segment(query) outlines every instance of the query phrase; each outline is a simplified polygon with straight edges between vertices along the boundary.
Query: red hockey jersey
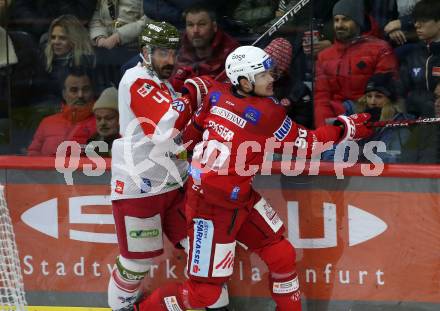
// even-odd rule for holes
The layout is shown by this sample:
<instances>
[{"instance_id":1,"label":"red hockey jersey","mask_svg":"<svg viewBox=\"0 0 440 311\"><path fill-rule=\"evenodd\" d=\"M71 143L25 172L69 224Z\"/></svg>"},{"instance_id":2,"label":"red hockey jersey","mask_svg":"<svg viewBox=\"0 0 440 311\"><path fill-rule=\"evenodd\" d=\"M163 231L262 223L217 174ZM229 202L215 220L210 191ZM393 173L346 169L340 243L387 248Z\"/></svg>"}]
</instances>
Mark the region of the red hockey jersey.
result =
<instances>
[{"instance_id":1,"label":"red hockey jersey","mask_svg":"<svg viewBox=\"0 0 440 311\"><path fill-rule=\"evenodd\" d=\"M194 133L201 133L201 141L195 146L190 172L195 187L208 201L235 208L240 205L246 205L250 195L252 179L261 167L265 158L269 153L288 151L294 155L299 154L309 157L319 146L318 142L335 142L340 139L342 128L337 126L324 126L312 131L302 127L293 122L286 114L285 110L275 98L254 96L248 97L240 96L230 85L212 81L212 85L205 100L204 111L197 111L190 126L184 131L184 140L199 140Z\"/></svg>"}]
</instances>

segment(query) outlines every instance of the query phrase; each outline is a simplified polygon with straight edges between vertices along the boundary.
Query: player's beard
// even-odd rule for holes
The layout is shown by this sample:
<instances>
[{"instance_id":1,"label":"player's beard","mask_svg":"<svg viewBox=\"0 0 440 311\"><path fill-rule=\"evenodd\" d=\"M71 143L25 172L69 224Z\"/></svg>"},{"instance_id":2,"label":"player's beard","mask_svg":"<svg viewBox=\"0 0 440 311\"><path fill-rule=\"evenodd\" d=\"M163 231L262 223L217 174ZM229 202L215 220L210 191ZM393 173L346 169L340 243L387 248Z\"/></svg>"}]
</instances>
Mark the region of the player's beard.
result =
<instances>
[{"instance_id":1,"label":"player's beard","mask_svg":"<svg viewBox=\"0 0 440 311\"><path fill-rule=\"evenodd\" d=\"M160 79L168 79L171 75L174 69L174 66L172 65L165 65L161 67L156 66L153 62L153 68L154 70L157 74Z\"/></svg>"},{"instance_id":2,"label":"player's beard","mask_svg":"<svg viewBox=\"0 0 440 311\"><path fill-rule=\"evenodd\" d=\"M339 28L335 29L335 35L337 40L341 42L346 42L350 41L359 35L357 29L347 28Z\"/></svg>"}]
</instances>

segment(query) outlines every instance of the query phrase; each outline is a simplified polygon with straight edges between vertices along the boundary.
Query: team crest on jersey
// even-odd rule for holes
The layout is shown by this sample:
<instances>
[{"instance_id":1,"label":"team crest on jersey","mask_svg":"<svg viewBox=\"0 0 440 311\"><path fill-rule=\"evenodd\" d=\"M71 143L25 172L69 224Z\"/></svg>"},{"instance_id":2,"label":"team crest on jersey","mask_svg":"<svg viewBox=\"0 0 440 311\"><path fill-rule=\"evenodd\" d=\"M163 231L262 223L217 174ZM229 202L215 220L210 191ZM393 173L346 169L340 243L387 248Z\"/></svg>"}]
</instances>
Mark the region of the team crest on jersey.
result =
<instances>
[{"instance_id":1,"label":"team crest on jersey","mask_svg":"<svg viewBox=\"0 0 440 311\"><path fill-rule=\"evenodd\" d=\"M173 101L171 105L172 105L172 108L178 112L183 112L185 109L185 105L183 101L179 100L174 100L176 101Z\"/></svg>"},{"instance_id":2,"label":"team crest on jersey","mask_svg":"<svg viewBox=\"0 0 440 311\"><path fill-rule=\"evenodd\" d=\"M250 106L248 106L245 110L243 114L244 119L245 119L251 123L251 124L256 125L258 122L260 118L261 114L258 110Z\"/></svg>"},{"instance_id":3,"label":"team crest on jersey","mask_svg":"<svg viewBox=\"0 0 440 311\"><path fill-rule=\"evenodd\" d=\"M153 90L153 86L149 85L148 83L144 83L137 91L137 92L140 96L144 98L145 97Z\"/></svg>"},{"instance_id":4,"label":"team crest on jersey","mask_svg":"<svg viewBox=\"0 0 440 311\"><path fill-rule=\"evenodd\" d=\"M142 178L142 182L140 186L141 192L142 193L147 193L151 191L151 181L147 178Z\"/></svg>"},{"instance_id":5,"label":"team crest on jersey","mask_svg":"<svg viewBox=\"0 0 440 311\"><path fill-rule=\"evenodd\" d=\"M212 105L216 105L218 102L220 98L221 94L221 92L217 91L213 92L212 92L209 98L209 100L211 104Z\"/></svg>"}]
</instances>

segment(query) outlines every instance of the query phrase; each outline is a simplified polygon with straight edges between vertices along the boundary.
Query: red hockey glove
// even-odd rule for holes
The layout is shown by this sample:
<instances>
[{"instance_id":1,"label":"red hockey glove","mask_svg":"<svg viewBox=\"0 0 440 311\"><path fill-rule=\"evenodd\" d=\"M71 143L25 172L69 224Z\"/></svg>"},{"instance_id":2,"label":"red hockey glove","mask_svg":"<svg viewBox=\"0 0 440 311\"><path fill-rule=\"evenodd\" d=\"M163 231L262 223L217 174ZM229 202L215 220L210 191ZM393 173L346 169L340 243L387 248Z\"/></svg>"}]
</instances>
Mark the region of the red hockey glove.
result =
<instances>
[{"instance_id":1,"label":"red hockey glove","mask_svg":"<svg viewBox=\"0 0 440 311\"><path fill-rule=\"evenodd\" d=\"M183 87L182 94L189 93L192 107L192 111L197 111L202 109L203 103L207 94L209 89L211 86L210 78L205 76L197 77L186 80Z\"/></svg>"},{"instance_id":2,"label":"red hockey glove","mask_svg":"<svg viewBox=\"0 0 440 311\"><path fill-rule=\"evenodd\" d=\"M339 115L336 120L334 125L343 125L343 133L339 142L340 143L349 140L358 140L369 137L374 133L373 129L366 126L366 122L372 117L369 113L362 113L358 114L354 114L349 116Z\"/></svg>"}]
</instances>

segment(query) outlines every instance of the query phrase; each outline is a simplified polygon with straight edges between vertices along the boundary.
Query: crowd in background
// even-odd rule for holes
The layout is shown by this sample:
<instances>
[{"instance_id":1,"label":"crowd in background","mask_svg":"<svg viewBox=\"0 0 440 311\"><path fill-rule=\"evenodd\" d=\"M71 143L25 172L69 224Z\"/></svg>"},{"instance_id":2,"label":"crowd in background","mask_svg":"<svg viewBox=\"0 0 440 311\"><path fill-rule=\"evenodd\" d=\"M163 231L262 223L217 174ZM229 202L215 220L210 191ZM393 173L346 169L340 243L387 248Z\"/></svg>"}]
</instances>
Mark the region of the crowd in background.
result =
<instances>
[{"instance_id":1,"label":"crowd in background","mask_svg":"<svg viewBox=\"0 0 440 311\"><path fill-rule=\"evenodd\" d=\"M118 123L117 86L125 70L143 61L139 53L138 40L146 21L166 21L178 27L183 38L170 81L178 93L185 79L201 75L210 75L222 80L226 78L223 72L226 56L238 46L251 43L294 6L295 0L228 0L215 5L207 1L147 0L0 0L0 154L55 155L58 144L66 140L74 140L85 146L92 141L104 141L111 147L112 140L118 137ZM271 37L266 37L259 43L276 61L275 95L294 121L310 129L331 122L337 115L370 112L375 120L402 120L440 116L440 0L312 0ZM377 150L378 156L388 163L437 163L440 159L439 127L435 124L414 127L392 128L378 128L371 140L384 141L387 151ZM323 160L335 160L334 149L323 154ZM369 141L360 141L360 150ZM110 148L101 155L111 155Z\"/></svg>"}]
</instances>

